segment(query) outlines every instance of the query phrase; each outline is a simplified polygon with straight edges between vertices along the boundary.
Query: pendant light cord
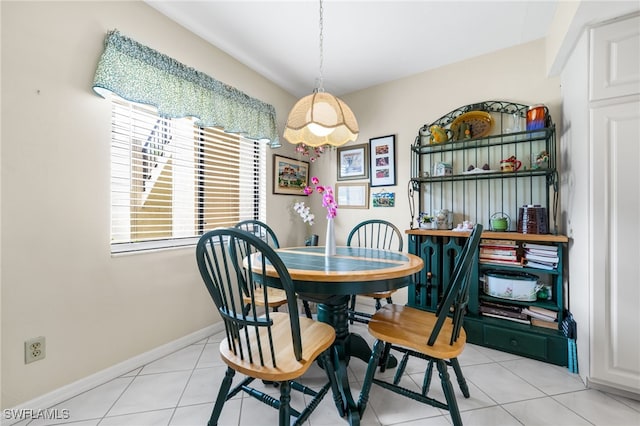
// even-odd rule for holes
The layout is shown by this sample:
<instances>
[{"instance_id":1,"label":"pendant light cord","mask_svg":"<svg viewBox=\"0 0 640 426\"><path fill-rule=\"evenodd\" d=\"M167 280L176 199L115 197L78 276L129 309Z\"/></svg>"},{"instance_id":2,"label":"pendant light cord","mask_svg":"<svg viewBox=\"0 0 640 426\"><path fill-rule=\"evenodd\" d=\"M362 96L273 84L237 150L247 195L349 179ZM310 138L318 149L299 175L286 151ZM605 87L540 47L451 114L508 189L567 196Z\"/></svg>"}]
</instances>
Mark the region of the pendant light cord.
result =
<instances>
[{"instance_id":1,"label":"pendant light cord","mask_svg":"<svg viewBox=\"0 0 640 426\"><path fill-rule=\"evenodd\" d=\"M319 54L320 52L319 61L319 83L317 91L320 92L324 92L323 83L323 62L324 58L323 53L323 0L319 0Z\"/></svg>"}]
</instances>

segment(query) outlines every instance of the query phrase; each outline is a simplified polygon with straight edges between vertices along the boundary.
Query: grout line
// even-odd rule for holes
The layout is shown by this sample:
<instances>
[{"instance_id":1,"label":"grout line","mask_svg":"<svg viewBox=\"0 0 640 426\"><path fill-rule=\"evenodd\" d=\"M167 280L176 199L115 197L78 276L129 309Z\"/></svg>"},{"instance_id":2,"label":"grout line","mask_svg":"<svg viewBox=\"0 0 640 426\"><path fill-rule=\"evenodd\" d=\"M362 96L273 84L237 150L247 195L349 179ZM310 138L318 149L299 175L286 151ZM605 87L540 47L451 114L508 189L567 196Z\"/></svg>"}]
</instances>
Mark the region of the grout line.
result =
<instances>
[{"instance_id":1,"label":"grout line","mask_svg":"<svg viewBox=\"0 0 640 426\"><path fill-rule=\"evenodd\" d=\"M203 355L207 341L205 344L201 344L197 343L191 346L202 346L200 353L197 358L194 364L188 379L185 384L171 415L169 419L168 425L170 425L173 419L178 408L181 407L180 403L182 400L188 387L190 382L193 377L199 363ZM207 337L208 342L209 337Z\"/></svg>"}]
</instances>

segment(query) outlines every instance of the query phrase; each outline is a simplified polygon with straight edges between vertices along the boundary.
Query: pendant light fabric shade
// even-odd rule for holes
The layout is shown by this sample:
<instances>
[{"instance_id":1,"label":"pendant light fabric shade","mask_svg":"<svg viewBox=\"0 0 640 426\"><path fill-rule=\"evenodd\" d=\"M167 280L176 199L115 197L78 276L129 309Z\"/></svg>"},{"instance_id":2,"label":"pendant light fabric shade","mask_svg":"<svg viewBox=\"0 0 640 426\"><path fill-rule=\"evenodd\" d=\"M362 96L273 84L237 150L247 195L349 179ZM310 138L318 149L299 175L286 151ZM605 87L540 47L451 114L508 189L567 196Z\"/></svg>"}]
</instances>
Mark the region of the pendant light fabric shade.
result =
<instances>
[{"instance_id":1,"label":"pendant light fabric shade","mask_svg":"<svg viewBox=\"0 0 640 426\"><path fill-rule=\"evenodd\" d=\"M314 91L315 92L299 100L290 111L283 137L292 144L302 143L314 147L328 144L334 146L340 146L350 141L355 141L359 133L358 123L351 109L340 99L326 92Z\"/></svg>"}]
</instances>

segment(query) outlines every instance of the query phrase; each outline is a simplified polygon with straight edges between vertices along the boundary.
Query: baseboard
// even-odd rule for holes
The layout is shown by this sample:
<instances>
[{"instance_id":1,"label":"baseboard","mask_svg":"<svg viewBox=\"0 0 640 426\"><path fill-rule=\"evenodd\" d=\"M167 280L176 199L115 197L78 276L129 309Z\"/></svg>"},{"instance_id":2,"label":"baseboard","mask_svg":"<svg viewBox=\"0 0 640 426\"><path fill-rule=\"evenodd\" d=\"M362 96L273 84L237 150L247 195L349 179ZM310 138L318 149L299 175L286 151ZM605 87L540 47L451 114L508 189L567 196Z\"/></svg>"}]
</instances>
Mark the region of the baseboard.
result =
<instances>
[{"instance_id":1,"label":"baseboard","mask_svg":"<svg viewBox=\"0 0 640 426\"><path fill-rule=\"evenodd\" d=\"M14 410L45 410L61 403L79 394L87 391L161 358L198 341L222 331L224 326L222 321L141 354L96 373L52 391L12 408L4 409L5 413ZM14 424L16 420L5 419L3 414L2 425Z\"/></svg>"},{"instance_id":2,"label":"baseboard","mask_svg":"<svg viewBox=\"0 0 640 426\"><path fill-rule=\"evenodd\" d=\"M587 386L594 389L613 394L638 401L640 401L640 394L637 389L633 389L625 387L620 388L620 385L610 384L606 382L602 381L596 381L587 377Z\"/></svg>"}]
</instances>

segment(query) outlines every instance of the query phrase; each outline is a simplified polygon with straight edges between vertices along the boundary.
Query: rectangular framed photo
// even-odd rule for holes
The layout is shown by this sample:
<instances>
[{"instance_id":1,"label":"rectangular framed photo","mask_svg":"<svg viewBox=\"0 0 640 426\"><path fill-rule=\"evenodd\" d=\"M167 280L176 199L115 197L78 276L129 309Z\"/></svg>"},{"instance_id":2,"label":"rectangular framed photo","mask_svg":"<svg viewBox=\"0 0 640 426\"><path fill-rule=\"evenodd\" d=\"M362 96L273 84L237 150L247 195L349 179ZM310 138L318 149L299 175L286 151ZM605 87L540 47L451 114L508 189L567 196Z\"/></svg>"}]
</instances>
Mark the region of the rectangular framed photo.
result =
<instances>
[{"instance_id":1,"label":"rectangular framed photo","mask_svg":"<svg viewBox=\"0 0 640 426\"><path fill-rule=\"evenodd\" d=\"M372 203L374 208L377 207L395 207L395 192L381 192L379 193L373 194L373 199Z\"/></svg>"},{"instance_id":2,"label":"rectangular framed photo","mask_svg":"<svg viewBox=\"0 0 640 426\"><path fill-rule=\"evenodd\" d=\"M395 135L386 136L370 139L371 176L371 187L386 186L396 186Z\"/></svg>"},{"instance_id":3,"label":"rectangular framed photo","mask_svg":"<svg viewBox=\"0 0 640 426\"><path fill-rule=\"evenodd\" d=\"M337 180L369 179L369 146L366 144L361 144L344 147L337 148L338 156Z\"/></svg>"},{"instance_id":4,"label":"rectangular framed photo","mask_svg":"<svg viewBox=\"0 0 640 426\"><path fill-rule=\"evenodd\" d=\"M368 182L363 182L361 183L336 183L335 187L337 204L339 208L366 209L369 207L369 186Z\"/></svg>"},{"instance_id":5,"label":"rectangular framed photo","mask_svg":"<svg viewBox=\"0 0 640 426\"><path fill-rule=\"evenodd\" d=\"M302 161L274 154L273 157L273 194L279 194L305 196L303 191L309 182L309 162Z\"/></svg>"}]
</instances>

